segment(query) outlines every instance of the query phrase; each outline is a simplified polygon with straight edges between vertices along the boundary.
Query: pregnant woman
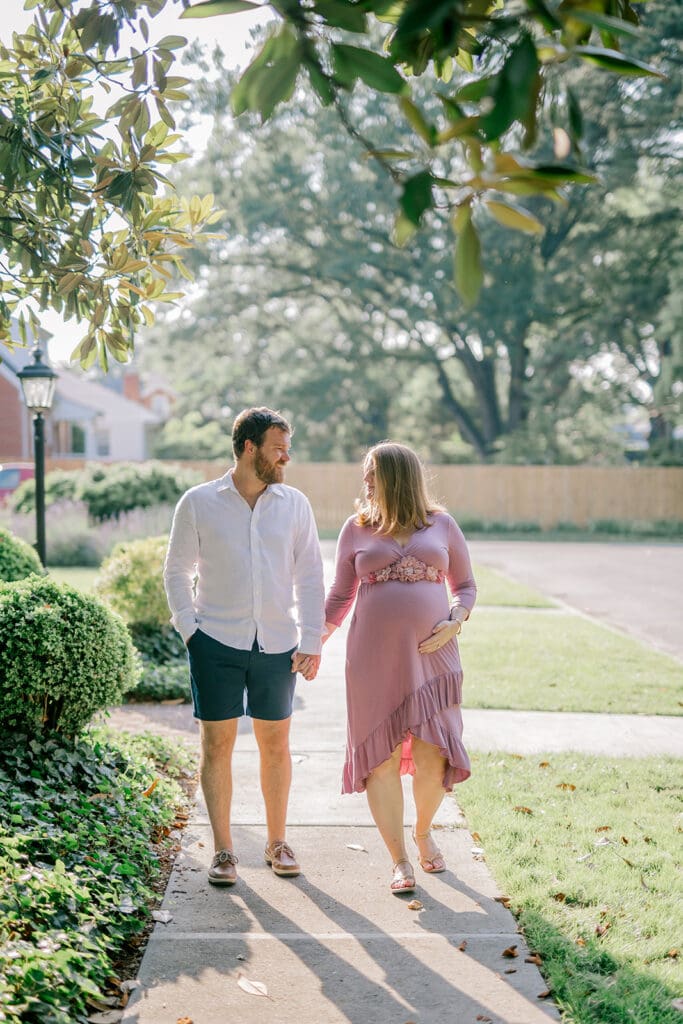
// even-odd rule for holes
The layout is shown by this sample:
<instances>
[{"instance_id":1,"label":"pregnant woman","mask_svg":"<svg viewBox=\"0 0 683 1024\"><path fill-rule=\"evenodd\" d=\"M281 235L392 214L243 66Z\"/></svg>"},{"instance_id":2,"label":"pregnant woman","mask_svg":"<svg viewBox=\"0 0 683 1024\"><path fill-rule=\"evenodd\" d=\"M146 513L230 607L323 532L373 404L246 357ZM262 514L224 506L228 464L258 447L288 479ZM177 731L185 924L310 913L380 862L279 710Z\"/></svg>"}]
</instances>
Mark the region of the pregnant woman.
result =
<instances>
[{"instance_id":1,"label":"pregnant woman","mask_svg":"<svg viewBox=\"0 0 683 1024\"><path fill-rule=\"evenodd\" d=\"M431 823L445 792L470 776L469 759L462 743L461 693L462 671L456 638L476 601L476 589L464 536L451 516L428 496L421 460L409 447L385 441L370 449L363 463L365 496L344 526L338 540L335 579L326 602L326 638L341 624L357 598L347 642L346 677L348 728L342 793L366 791L370 810L393 862L392 893L412 892L416 878L404 844L402 774L411 773L417 816L412 834L421 867L430 874L445 871L445 861L431 834Z\"/></svg>"}]
</instances>

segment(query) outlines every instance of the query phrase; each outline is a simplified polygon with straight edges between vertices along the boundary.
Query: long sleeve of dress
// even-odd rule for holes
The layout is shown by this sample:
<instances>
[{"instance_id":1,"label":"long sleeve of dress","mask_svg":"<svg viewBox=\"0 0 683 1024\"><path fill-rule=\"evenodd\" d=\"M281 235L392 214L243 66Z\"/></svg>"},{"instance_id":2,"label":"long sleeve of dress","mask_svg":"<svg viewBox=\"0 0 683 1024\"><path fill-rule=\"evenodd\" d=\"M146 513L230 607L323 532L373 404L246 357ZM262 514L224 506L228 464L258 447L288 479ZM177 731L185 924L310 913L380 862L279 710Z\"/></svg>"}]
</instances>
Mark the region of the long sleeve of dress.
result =
<instances>
[{"instance_id":1,"label":"long sleeve of dress","mask_svg":"<svg viewBox=\"0 0 683 1024\"><path fill-rule=\"evenodd\" d=\"M461 607L467 610L467 618L476 601L477 589L473 575L471 563L467 546L463 533L454 521L449 517L448 543L449 547L449 563L447 576L452 595L452 607Z\"/></svg>"},{"instance_id":2,"label":"long sleeve of dress","mask_svg":"<svg viewBox=\"0 0 683 1024\"><path fill-rule=\"evenodd\" d=\"M359 583L355 568L354 531L354 517L346 521L339 536L336 555L335 577L331 588L328 594L325 606L325 620L336 626L341 625L353 604L355 599Z\"/></svg>"}]
</instances>

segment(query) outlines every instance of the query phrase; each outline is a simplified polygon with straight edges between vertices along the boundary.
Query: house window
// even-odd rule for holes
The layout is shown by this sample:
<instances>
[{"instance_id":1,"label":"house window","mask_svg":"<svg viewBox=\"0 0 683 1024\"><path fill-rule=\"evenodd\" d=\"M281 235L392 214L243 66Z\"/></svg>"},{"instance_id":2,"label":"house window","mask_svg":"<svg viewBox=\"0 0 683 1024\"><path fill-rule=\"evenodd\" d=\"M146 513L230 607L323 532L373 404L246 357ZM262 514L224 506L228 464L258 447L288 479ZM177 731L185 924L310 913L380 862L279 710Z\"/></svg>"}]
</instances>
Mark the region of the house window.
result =
<instances>
[{"instance_id":1,"label":"house window","mask_svg":"<svg viewBox=\"0 0 683 1024\"><path fill-rule=\"evenodd\" d=\"M76 423L72 423L71 426L70 453L75 454L85 454L86 448L86 438L84 428Z\"/></svg>"},{"instance_id":2,"label":"house window","mask_svg":"<svg viewBox=\"0 0 683 1024\"><path fill-rule=\"evenodd\" d=\"M95 442L96 454L99 456L108 456L110 453L110 438L109 431L105 429L97 429L95 432Z\"/></svg>"}]
</instances>

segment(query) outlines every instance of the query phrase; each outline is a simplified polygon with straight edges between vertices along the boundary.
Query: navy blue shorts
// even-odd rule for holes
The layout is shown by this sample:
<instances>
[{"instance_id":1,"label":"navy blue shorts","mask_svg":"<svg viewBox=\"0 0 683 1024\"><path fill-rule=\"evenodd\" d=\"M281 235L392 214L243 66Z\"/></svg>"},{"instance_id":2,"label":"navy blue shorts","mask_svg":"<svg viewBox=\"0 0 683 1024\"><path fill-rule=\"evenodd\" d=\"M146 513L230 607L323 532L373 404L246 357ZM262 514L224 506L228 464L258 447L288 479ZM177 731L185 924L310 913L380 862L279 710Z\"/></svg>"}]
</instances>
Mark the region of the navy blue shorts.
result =
<instances>
[{"instance_id":1,"label":"navy blue shorts","mask_svg":"<svg viewBox=\"0 0 683 1024\"><path fill-rule=\"evenodd\" d=\"M283 653L269 654L259 651L256 640L250 651L237 649L226 645L197 629L187 643L195 718L206 721L220 721L240 717L245 714L257 719L272 721L284 720L291 716L296 676L291 667L291 656L295 648ZM246 711L244 698L245 691L247 696Z\"/></svg>"}]
</instances>

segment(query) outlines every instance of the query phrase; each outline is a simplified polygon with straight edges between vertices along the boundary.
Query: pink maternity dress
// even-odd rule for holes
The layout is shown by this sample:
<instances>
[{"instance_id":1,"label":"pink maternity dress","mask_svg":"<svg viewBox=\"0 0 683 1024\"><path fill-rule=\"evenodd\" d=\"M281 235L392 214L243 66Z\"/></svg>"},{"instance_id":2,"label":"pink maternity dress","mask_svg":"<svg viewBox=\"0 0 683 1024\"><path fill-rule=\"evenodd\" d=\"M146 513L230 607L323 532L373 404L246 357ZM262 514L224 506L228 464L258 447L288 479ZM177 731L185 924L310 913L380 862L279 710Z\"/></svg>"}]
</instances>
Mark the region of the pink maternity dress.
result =
<instances>
[{"instance_id":1,"label":"pink maternity dress","mask_svg":"<svg viewBox=\"0 0 683 1024\"><path fill-rule=\"evenodd\" d=\"M446 578L455 600L470 611L476 600L476 588L464 536L450 514L438 512L429 515L430 525L415 532L404 547L391 537L379 535L371 526L358 526L355 515L346 521L338 540L335 578L326 602L326 620L339 626L358 597L347 640L346 681L348 726L342 793L364 792L368 775L402 743L401 774L414 773L411 746L413 735L438 747L447 761L443 783L445 790L470 777L470 762L462 742L461 692L462 672L457 641L454 637L434 654L419 654L418 643L430 636L435 625L450 616Z\"/></svg>"}]
</instances>

